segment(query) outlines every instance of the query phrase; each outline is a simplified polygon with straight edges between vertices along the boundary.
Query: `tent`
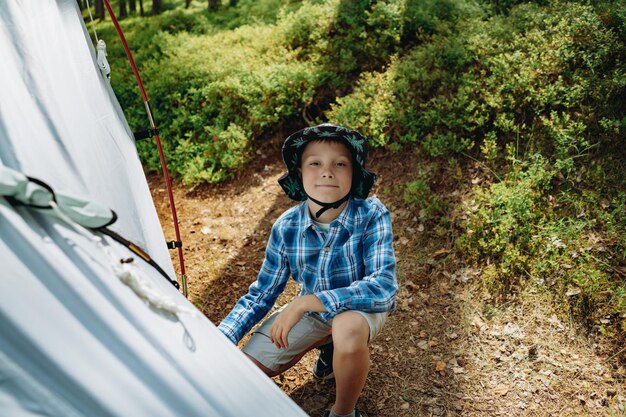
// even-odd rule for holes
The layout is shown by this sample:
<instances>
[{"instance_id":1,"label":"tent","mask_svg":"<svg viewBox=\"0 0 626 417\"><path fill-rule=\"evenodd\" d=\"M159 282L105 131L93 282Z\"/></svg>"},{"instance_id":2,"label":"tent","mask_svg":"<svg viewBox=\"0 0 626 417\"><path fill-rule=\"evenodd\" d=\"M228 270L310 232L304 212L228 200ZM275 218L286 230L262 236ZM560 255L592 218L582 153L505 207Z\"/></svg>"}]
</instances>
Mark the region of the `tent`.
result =
<instances>
[{"instance_id":1,"label":"tent","mask_svg":"<svg viewBox=\"0 0 626 417\"><path fill-rule=\"evenodd\" d=\"M0 0L0 415L13 417L28 416L185 416L305 416L304 412L217 330L169 281L127 248L88 225L114 210L118 220L107 227L143 248L171 278L176 276L128 125L106 77L99 72L93 47L75 0Z\"/></svg>"}]
</instances>

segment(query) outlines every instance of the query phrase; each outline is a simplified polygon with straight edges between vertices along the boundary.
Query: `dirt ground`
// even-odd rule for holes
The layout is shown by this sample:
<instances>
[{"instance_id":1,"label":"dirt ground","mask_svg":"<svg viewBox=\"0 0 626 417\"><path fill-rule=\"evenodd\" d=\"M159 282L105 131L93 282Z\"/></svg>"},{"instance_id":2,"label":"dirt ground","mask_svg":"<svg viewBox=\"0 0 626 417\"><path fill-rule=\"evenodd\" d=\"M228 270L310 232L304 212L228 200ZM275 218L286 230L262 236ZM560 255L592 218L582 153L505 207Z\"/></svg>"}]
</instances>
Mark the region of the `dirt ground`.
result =
<instances>
[{"instance_id":1,"label":"dirt ground","mask_svg":"<svg viewBox=\"0 0 626 417\"><path fill-rule=\"evenodd\" d=\"M398 294L398 311L390 316L382 335L371 346L371 370L358 406L370 417L421 416L626 416L626 369L617 365L601 342L583 334L575 323L553 310L548 295L530 292L498 304L479 289L480 269L466 265L455 258L452 248L454 237L441 238L427 225L422 224L404 201L400 185L412 180L420 160L419 156L403 152L395 154L380 150L372 153L370 168L380 176L373 191L392 211L400 290ZM282 192L276 181L284 170L280 155L280 141L274 139L256 152L254 160L246 170L227 183L188 189L175 183L175 196L189 282L189 299L217 325L254 279L262 262L265 244L273 221L293 203ZM273 381L310 415L319 417L333 404L335 383L314 380L310 371L316 358L316 351L307 354L300 363ZM160 176L149 176L149 182L167 239L174 236L165 185ZM462 177L480 181L480 168L470 166L462 168ZM447 198L453 202L467 198L461 187L451 188ZM287 303L296 293L296 284L290 284L278 304ZM442 183L453 176L444 170L438 175ZM174 265L178 265L177 255L172 251Z\"/></svg>"}]
</instances>

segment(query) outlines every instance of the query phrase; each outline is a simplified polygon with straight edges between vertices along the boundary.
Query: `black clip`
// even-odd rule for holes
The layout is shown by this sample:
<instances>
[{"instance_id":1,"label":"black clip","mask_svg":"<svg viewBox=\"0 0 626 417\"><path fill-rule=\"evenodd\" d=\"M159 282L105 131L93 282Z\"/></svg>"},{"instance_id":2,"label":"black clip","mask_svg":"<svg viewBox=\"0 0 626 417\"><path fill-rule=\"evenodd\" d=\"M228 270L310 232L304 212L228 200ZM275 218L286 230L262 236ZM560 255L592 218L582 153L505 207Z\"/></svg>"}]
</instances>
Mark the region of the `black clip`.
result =
<instances>
[{"instance_id":1,"label":"black clip","mask_svg":"<svg viewBox=\"0 0 626 417\"><path fill-rule=\"evenodd\" d=\"M145 139L153 137L159 133L158 128L153 128L155 129L151 129L140 131L134 132L133 134L136 141Z\"/></svg>"},{"instance_id":2,"label":"black clip","mask_svg":"<svg viewBox=\"0 0 626 417\"><path fill-rule=\"evenodd\" d=\"M169 249L173 249L182 247L182 241L168 241L170 242L166 242L168 250Z\"/></svg>"}]
</instances>

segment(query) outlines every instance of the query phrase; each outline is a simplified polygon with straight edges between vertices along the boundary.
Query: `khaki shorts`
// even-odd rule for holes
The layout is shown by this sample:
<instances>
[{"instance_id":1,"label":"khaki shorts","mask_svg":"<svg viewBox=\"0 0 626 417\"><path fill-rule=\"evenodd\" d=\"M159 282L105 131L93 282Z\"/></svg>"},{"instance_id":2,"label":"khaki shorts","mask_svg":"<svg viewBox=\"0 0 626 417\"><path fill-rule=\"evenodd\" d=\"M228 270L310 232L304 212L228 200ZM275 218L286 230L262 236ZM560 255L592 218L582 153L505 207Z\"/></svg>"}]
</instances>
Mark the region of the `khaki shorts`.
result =
<instances>
[{"instance_id":1,"label":"khaki shorts","mask_svg":"<svg viewBox=\"0 0 626 417\"><path fill-rule=\"evenodd\" d=\"M282 309L274 313L259 326L243 348L243 352L251 356L272 371L276 371L282 366L290 362L298 355L311 349L313 345L330 336L333 321L325 322L313 315L306 315L293 327L288 336L289 347L285 349L278 349L270 340L270 328L276 317ZM389 312L370 313L354 310L353 311L362 315L366 320L369 326L369 344L380 334Z\"/></svg>"}]
</instances>

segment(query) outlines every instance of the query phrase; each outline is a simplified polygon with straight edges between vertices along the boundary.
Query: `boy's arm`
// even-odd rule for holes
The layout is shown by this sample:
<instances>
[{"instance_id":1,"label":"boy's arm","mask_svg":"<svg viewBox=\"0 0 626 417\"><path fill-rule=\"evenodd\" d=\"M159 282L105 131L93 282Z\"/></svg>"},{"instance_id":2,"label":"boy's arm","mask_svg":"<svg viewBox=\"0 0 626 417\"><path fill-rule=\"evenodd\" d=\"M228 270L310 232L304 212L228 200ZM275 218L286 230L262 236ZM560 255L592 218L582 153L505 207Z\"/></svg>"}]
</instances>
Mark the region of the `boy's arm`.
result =
<instances>
[{"instance_id":1,"label":"boy's arm","mask_svg":"<svg viewBox=\"0 0 626 417\"><path fill-rule=\"evenodd\" d=\"M283 242L277 227L275 223L266 248L264 261L256 281L250 285L248 293L239 299L237 303L229 314L217 328L235 344L260 320L266 315L273 306L277 298L285 288L290 272Z\"/></svg>"},{"instance_id":2,"label":"boy's arm","mask_svg":"<svg viewBox=\"0 0 626 417\"><path fill-rule=\"evenodd\" d=\"M327 310L334 315L349 310L358 310L366 312L378 312L391 311L395 306L395 294L398 288L396 277L396 261L393 246L393 235L389 211L380 203L380 208L370 221L363 237L363 260L365 268L365 276L360 280L355 281L349 286L315 293Z\"/></svg>"},{"instance_id":3,"label":"boy's arm","mask_svg":"<svg viewBox=\"0 0 626 417\"><path fill-rule=\"evenodd\" d=\"M277 316L270 328L270 340L279 348L288 348L288 335L290 331L300 320L306 312L326 312L327 310L321 301L314 294L307 294L309 295L299 296L286 306Z\"/></svg>"}]
</instances>

